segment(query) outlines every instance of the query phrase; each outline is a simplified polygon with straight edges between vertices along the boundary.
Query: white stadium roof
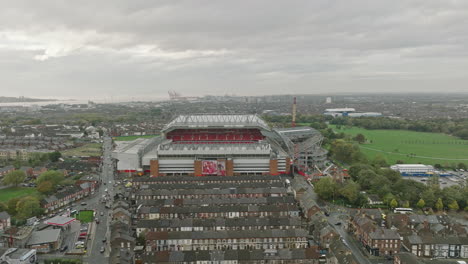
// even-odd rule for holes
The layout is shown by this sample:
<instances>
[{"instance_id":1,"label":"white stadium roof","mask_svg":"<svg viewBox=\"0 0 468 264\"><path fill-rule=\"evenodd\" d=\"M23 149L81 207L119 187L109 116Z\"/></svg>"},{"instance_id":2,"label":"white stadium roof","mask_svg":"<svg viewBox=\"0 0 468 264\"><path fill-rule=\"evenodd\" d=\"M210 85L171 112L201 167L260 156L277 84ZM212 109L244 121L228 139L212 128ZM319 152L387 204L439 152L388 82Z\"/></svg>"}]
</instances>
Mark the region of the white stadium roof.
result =
<instances>
[{"instance_id":1,"label":"white stadium roof","mask_svg":"<svg viewBox=\"0 0 468 264\"><path fill-rule=\"evenodd\" d=\"M268 130L270 129L266 122L260 118L256 115L227 115L205 114L200 114L198 115L180 115L173 120L164 127L162 131L166 131L178 128L192 129L195 128L262 128Z\"/></svg>"}]
</instances>

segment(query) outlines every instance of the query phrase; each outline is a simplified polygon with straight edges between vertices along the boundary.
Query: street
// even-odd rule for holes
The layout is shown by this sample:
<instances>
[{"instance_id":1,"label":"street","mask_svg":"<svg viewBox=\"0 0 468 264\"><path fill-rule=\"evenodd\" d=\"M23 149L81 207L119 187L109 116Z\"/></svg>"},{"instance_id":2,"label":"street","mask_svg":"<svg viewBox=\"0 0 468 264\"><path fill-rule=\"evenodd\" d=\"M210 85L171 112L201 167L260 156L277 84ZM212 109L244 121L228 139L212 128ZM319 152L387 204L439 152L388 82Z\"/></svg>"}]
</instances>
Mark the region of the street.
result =
<instances>
[{"instance_id":1,"label":"street","mask_svg":"<svg viewBox=\"0 0 468 264\"><path fill-rule=\"evenodd\" d=\"M330 216L327 218L329 225L333 227L337 232L340 236L345 245L349 248L359 263L364 264L371 264L371 262L365 257L361 251L361 247L354 238L351 237L343 227L343 224L338 226L334 224L340 222L345 223L345 219L347 219L347 213L345 212L333 211L335 212L330 212ZM317 202L318 198L313 188L309 183L306 191L311 192L313 199ZM302 176L297 174L294 176L302 178ZM322 211L324 211L325 207L324 209L322 205ZM320 205L319 203L316 204Z\"/></svg>"},{"instance_id":2,"label":"street","mask_svg":"<svg viewBox=\"0 0 468 264\"><path fill-rule=\"evenodd\" d=\"M87 200L88 206L87 204L88 209L93 209L97 212L95 217L99 219L100 223L95 225L96 226L93 238L91 244L88 248L88 259L94 263L109 263L110 243L110 230L109 230L111 219L109 215L111 213L111 209L105 208L105 204L100 202L101 197L106 194L106 188L112 200L113 195L114 173L114 165L111 158L112 144L112 138L105 136L103 142L103 157L101 177L102 184L97 192L91 199ZM106 247L104 253L100 252L102 246ZM107 238L107 242L103 243L103 238ZM101 217L101 212L105 213Z\"/></svg>"}]
</instances>

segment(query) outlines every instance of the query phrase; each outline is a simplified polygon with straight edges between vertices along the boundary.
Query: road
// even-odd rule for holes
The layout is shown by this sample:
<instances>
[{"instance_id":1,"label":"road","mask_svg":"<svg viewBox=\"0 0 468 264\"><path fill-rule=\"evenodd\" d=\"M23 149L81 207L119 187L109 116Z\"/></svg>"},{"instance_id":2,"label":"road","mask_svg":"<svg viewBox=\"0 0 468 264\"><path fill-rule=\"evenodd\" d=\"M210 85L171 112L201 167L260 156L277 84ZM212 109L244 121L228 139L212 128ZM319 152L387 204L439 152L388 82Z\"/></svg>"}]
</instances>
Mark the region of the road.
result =
<instances>
[{"instance_id":1,"label":"road","mask_svg":"<svg viewBox=\"0 0 468 264\"><path fill-rule=\"evenodd\" d=\"M345 229L343 224L338 226L334 224L339 222L346 223L348 215L344 212L335 211L337 212L330 212L330 216L327 217L329 224L333 226L344 242L344 243L352 252L355 257L359 263L364 264L369 264L371 263L368 258L363 255L362 251L362 247Z\"/></svg>"},{"instance_id":2,"label":"road","mask_svg":"<svg viewBox=\"0 0 468 264\"><path fill-rule=\"evenodd\" d=\"M100 202L100 198L108 192L110 197L113 197L114 171L114 165L111 157L112 147L112 138L105 136L103 141L103 156L102 169L100 177L102 184L98 191L92 198L87 201L89 209L93 209L97 211L96 217L99 218L100 223L96 225L94 235L91 244L88 248L88 263L97 263L101 264L105 263L109 263L110 241L110 230L109 230L111 218L109 215L111 210L105 208L105 204ZM101 254L100 250L102 246L105 246L105 252ZM107 239L107 243L103 243L103 238ZM101 212L103 212L103 216L101 216Z\"/></svg>"},{"instance_id":3,"label":"road","mask_svg":"<svg viewBox=\"0 0 468 264\"><path fill-rule=\"evenodd\" d=\"M338 225L340 226L334 225L338 222L344 223L344 219L349 215L345 212L334 211L336 212L330 212L330 216L327 218L328 222L337 232L341 236L342 240L346 246L350 249L352 253L360 264L372 264L367 257L362 254L360 247L361 247L354 238L351 237L343 227L343 225ZM307 192L311 192L313 199L317 202L318 198L310 183L308 185ZM295 177L299 177L303 179L301 175L295 175ZM325 208L321 207L323 212ZM319 206L321 204L317 203Z\"/></svg>"}]
</instances>

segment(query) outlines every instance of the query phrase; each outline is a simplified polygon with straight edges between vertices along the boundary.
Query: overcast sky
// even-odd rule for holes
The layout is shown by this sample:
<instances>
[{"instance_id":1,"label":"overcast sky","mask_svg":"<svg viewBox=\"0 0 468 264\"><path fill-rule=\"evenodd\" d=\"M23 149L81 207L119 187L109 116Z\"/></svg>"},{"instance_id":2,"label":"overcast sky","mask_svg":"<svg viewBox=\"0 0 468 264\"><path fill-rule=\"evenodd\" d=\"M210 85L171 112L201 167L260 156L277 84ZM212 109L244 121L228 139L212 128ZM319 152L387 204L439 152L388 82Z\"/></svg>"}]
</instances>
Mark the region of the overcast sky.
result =
<instances>
[{"instance_id":1,"label":"overcast sky","mask_svg":"<svg viewBox=\"0 0 468 264\"><path fill-rule=\"evenodd\" d=\"M0 96L69 97L80 98L122 97L149 98L167 97L167 90L174 90L184 95L228 94L249 95L307 93L378 92L468 92L468 1L464 0L397 0L339 1L329 0L279 1L265 0L234 1L212 0L175 1L139 0L44 1L0 0Z\"/></svg>"}]
</instances>

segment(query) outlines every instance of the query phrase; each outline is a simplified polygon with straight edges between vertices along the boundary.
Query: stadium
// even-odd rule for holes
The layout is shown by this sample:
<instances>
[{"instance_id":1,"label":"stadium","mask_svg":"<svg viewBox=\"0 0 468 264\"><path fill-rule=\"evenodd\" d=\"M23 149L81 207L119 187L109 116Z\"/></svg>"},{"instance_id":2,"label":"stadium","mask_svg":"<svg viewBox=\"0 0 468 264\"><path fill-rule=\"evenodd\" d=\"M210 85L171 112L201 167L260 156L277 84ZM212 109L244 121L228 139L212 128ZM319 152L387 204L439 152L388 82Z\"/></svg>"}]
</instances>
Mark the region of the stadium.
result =
<instances>
[{"instance_id":1,"label":"stadium","mask_svg":"<svg viewBox=\"0 0 468 264\"><path fill-rule=\"evenodd\" d=\"M145 174L154 177L172 175L205 176L273 175L289 174L293 163L299 171L309 171L316 167L323 167L327 152L321 148L322 137L320 133L311 127L302 127L282 129L271 129L266 122L256 115L231 115L199 114L197 115L180 115L167 124L162 130L161 136L148 139L141 138L133 141L117 143L113 156L117 161L117 171L122 172Z\"/></svg>"}]
</instances>

